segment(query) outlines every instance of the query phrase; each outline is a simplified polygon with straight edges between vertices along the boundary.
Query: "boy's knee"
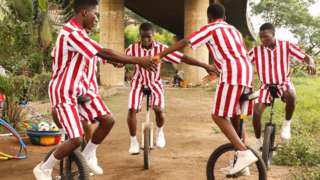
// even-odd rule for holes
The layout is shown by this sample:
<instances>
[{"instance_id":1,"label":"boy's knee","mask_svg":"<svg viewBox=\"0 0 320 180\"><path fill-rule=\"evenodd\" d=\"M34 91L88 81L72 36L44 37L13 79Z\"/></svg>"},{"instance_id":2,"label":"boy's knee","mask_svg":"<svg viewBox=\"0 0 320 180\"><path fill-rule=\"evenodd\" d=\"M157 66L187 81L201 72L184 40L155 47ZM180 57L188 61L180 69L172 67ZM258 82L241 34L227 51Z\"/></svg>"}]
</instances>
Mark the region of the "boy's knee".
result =
<instances>
[{"instance_id":1,"label":"boy's knee","mask_svg":"<svg viewBox=\"0 0 320 180\"><path fill-rule=\"evenodd\" d=\"M69 140L72 144L75 148L76 147L80 146L80 145L82 141L82 137L78 137L70 139Z\"/></svg>"},{"instance_id":2,"label":"boy's knee","mask_svg":"<svg viewBox=\"0 0 320 180\"><path fill-rule=\"evenodd\" d=\"M162 108L158 106L154 106L153 108L156 113L162 113Z\"/></svg>"}]
</instances>

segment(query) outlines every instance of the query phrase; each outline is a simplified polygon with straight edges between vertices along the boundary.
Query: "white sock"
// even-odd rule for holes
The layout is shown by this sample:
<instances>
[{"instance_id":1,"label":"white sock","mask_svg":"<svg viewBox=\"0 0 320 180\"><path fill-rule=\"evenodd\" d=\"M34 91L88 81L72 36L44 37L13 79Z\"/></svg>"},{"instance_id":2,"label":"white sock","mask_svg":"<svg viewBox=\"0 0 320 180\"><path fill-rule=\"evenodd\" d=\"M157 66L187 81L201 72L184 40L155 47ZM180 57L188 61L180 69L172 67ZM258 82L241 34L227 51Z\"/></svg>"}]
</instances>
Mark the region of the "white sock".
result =
<instances>
[{"instance_id":1,"label":"white sock","mask_svg":"<svg viewBox=\"0 0 320 180\"><path fill-rule=\"evenodd\" d=\"M283 125L286 126L290 126L291 124L291 120L284 120Z\"/></svg>"},{"instance_id":2,"label":"white sock","mask_svg":"<svg viewBox=\"0 0 320 180\"><path fill-rule=\"evenodd\" d=\"M55 165L59 160L55 158L53 154L55 153L52 153L46 161L42 164L40 168L44 170L46 170L53 169L53 168Z\"/></svg>"},{"instance_id":3,"label":"white sock","mask_svg":"<svg viewBox=\"0 0 320 180\"><path fill-rule=\"evenodd\" d=\"M257 141L257 142L261 143L262 141L261 137L256 139Z\"/></svg>"},{"instance_id":4,"label":"white sock","mask_svg":"<svg viewBox=\"0 0 320 180\"><path fill-rule=\"evenodd\" d=\"M163 125L162 127L158 127L158 132L163 132Z\"/></svg>"},{"instance_id":5,"label":"white sock","mask_svg":"<svg viewBox=\"0 0 320 180\"><path fill-rule=\"evenodd\" d=\"M133 142L137 142L137 137L135 136L130 136L130 141Z\"/></svg>"},{"instance_id":6,"label":"white sock","mask_svg":"<svg viewBox=\"0 0 320 180\"><path fill-rule=\"evenodd\" d=\"M85 158L88 159L92 156L96 154L96 150L98 145L93 143L92 143L91 139L85 147L83 151L82 152Z\"/></svg>"}]
</instances>

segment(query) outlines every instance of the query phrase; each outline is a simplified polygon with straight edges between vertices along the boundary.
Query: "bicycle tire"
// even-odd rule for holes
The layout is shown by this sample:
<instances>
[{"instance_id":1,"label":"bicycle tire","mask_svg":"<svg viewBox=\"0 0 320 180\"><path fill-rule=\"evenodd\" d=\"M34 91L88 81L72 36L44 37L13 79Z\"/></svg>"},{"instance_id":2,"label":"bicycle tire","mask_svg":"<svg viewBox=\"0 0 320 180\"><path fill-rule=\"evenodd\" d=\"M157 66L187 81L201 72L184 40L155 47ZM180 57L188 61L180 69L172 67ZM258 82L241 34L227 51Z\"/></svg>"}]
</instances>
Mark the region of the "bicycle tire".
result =
<instances>
[{"instance_id":1,"label":"bicycle tire","mask_svg":"<svg viewBox=\"0 0 320 180\"><path fill-rule=\"evenodd\" d=\"M272 163L272 159L274 144L275 129L273 125L267 124L265 127L264 137L262 149L262 158L268 170L269 169L270 169Z\"/></svg>"},{"instance_id":2,"label":"bicycle tire","mask_svg":"<svg viewBox=\"0 0 320 180\"><path fill-rule=\"evenodd\" d=\"M66 162L70 162L69 164L64 167L65 164L63 163L59 163L59 172L60 178L58 179L65 180L76 180L74 179L81 180L89 180L90 175L89 170L87 166L86 162L81 152L78 149L74 151L68 157L64 158L65 163ZM46 161L53 152L54 152L56 148L54 148L46 155L45 160ZM76 167L77 171L71 173L72 167Z\"/></svg>"},{"instance_id":3,"label":"bicycle tire","mask_svg":"<svg viewBox=\"0 0 320 180\"><path fill-rule=\"evenodd\" d=\"M207 167L206 171L207 176L207 180L215 180L215 175L214 170L216 162L219 158L220 156L229 151L235 151L235 150L234 146L230 143L228 143L220 146L215 150L213 152L210 156L207 163ZM266 167L263 161L256 151L249 147L246 148L250 149L253 152L258 159L259 160L255 163L258 171L259 176L259 180L266 180L267 178L267 172ZM216 180L218 180L217 178Z\"/></svg>"},{"instance_id":4,"label":"bicycle tire","mask_svg":"<svg viewBox=\"0 0 320 180\"><path fill-rule=\"evenodd\" d=\"M151 130L149 126L146 126L144 130L144 169L149 169L150 167L150 132Z\"/></svg>"}]
</instances>

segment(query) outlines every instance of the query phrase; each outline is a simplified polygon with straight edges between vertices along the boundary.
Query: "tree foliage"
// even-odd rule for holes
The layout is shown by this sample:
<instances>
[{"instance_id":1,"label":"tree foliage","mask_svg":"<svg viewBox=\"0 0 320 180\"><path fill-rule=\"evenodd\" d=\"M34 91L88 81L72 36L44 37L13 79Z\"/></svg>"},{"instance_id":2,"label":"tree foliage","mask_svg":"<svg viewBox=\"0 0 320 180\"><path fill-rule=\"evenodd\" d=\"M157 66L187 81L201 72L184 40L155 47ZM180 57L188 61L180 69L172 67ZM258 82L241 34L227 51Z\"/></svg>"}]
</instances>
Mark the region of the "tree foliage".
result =
<instances>
[{"instance_id":1,"label":"tree foliage","mask_svg":"<svg viewBox=\"0 0 320 180\"><path fill-rule=\"evenodd\" d=\"M257 3L251 2L252 9L253 15L260 15L266 22L270 22L274 24L277 28L283 27L289 29L299 41L306 51L316 56L320 56L320 17L315 17L310 14L308 10L308 7L315 3L315 0L284 0L280 1L268 0L261 0Z\"/></svg>"}]
</instances>

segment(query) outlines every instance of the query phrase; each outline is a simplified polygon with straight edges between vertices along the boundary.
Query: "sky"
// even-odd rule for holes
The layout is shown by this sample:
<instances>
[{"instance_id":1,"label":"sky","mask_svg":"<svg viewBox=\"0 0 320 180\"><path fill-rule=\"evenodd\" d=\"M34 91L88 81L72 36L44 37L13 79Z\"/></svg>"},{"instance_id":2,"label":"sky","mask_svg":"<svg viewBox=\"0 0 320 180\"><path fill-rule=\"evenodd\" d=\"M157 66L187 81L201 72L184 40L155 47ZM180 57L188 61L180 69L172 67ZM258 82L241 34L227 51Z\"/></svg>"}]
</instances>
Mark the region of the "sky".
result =
<instances>
[{"instance_id":1,"label":"sky","mask_svg":"<svg viewBox=\"0 0 320 180\"><path fill-rule=\"evenodd\" d=\"M278 39L281 35L281 37L280 39L284 40L288 40L294 43L298 43L296 38L294 38L294 36L291 32L284 28L279 28L281 29L277 29L276 34L276 36ZM310 7L309 8L310 13L314 16L320 16L320 0L317 0L315 4ZM256 17L252 17L251 20L255 30L257 33L260 26L263 21L260 17L254 16Z\"/></svg>"}]
</instances>

